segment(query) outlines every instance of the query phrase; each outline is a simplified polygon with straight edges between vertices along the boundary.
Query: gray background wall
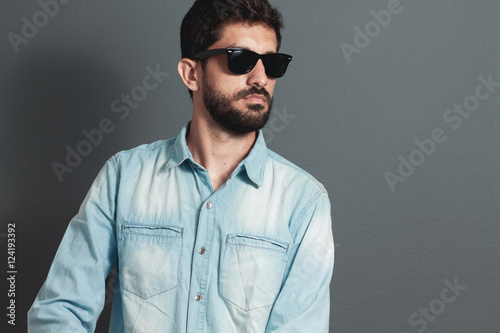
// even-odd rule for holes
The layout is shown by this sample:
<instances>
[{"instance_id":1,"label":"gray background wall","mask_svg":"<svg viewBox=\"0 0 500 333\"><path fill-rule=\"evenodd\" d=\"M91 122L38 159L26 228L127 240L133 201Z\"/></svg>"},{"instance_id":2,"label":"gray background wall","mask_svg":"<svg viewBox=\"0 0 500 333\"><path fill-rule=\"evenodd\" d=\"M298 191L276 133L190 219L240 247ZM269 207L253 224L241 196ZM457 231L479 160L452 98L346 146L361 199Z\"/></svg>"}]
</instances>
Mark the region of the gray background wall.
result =
<instances>
[{"instance_id":1,"label":"gray background wall","mask_svg":"<svg viewBox=\"0 0 500 333\"><path fill-rule=\"evenodd\" d=\"M478 76L500 82L500 1L490 0L448 0L432 1L390 0L326 1L272 0L282 11L286 24L282 50L295 56L288 74L277 83L275 105L276 127L265 130L269 147L299 165L323 182L331 195L333 222L337 253L332 290L331 332L464 332L496 333L500 331L499 249L500 229L500 87L480 88L479 94L490 94L474 106ZM178 34L181 20L193 1L102 1L71 0L44 23L40 4L33 0L3 1L0 6L1 35L0 44L0 241L3 277L7 270L7 222L16 222L16 285L17 325L13 330L1 314L0 331L25 332L26 313L44 280L66 226L76 212L97 172L113 153L152 141L175 136L191 115L191 103L175 69L180 56ZM74 149L85 137L81 131L95 129L105 117L115 126L85 158L59 181L51 165L55 160L65 165L66 145ZM147 66L171 73L125 118L111 111L111 103L141 84ZM15 50L8 38L10 31L22 37L23 16L32 22L34 14L40 27ZM449 114L447 110L465 102L474 110L467 118ZM108 287L107 303L96 332L106 332L112 288ZM395 13L381 25L370 12L389 8ZM8 305L6 279L1 279L2 314ZM387 171L400 178L392 190L384 175ZM342 50L348 44L359 49L348 57ZM411 159L417 167L401 166L398 174L398 165ZM432 149L429 139L437 128L437 141ZM355 28L369 29L368 41ZM461 286L454 292L444 289L455 282ZM415 140L425 142L428 148L419 148Z\"/></svg>"}]
</instances>

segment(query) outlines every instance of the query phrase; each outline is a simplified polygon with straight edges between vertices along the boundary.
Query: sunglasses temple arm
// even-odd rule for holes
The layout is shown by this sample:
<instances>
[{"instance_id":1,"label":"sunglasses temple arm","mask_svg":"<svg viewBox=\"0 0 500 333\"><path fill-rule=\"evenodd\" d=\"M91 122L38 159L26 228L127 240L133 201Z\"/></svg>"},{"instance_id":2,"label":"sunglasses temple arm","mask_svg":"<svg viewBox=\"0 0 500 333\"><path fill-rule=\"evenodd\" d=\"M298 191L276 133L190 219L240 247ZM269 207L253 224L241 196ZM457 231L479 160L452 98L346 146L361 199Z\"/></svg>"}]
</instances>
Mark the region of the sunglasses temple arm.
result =
<instances>
[{"instance_id":1,"label":"sunglasses temple arm","mask_svg":"<svg viewBox=\"0 0 500 333\"><path fill-rule=\"evenodd\" d=\"M210 57L216 55L222 54L227 52L227 50L225 49L211 49L213 50L208 50L199 52L196 54L195 54L194 58L202 60Z\"/></svg>"}]
</instances>

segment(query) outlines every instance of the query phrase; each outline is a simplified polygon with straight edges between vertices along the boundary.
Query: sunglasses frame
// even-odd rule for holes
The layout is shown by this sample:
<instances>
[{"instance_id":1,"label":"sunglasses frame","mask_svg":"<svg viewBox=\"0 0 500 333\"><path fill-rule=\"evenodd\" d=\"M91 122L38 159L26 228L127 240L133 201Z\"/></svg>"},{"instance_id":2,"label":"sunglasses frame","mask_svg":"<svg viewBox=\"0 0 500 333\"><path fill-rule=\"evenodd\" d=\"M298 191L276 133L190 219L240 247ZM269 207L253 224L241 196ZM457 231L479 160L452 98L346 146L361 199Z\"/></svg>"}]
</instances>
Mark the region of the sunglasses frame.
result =
<instances>
[{"instance_id":1,"label":"sunglasses frame","mask_svg":"<svg viewBox=\"0 0 500 333\"><path fill-rule=\"evenodd\" d=\"M252 71L255 67L260 58L263 62L267 76L274 78L278 78L282 77L285 73L287 69L288 65L292 61L292 56L287 54L279 53L259 54L253 51L247 49L239 48L224 48L220 49L211 49L199 52L193 57L200 60L203 60L213 56L226 53L228 61L228 68L232 73L241 75L246 74ZM253 65L248 70L240 72L231 70L232 66L230 65L231 61L231 55L236 51L241 52L247 52L256 55L257 59ZM285 57L288 61L285 66L283 72L277 76L268 74L268 68L266 67L267 59L265 59L272 55L277 55Z\"/></svg>"}]
</instances>

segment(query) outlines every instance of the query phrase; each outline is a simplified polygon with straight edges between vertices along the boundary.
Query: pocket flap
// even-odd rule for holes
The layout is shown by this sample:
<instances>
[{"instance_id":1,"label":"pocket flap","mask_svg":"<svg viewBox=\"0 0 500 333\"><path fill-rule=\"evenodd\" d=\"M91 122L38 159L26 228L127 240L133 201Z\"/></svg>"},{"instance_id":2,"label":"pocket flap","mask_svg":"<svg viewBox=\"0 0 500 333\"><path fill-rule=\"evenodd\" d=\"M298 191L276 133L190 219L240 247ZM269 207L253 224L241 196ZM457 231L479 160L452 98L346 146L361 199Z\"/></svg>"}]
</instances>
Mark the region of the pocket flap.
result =
<instances>
[{"instance_id":1,"label":"pocket flap","mask_svg":"<svg viewBox=\"0 0 500 333\"><path fill-rule=\"evenodd\" d=\"M142 225L122 224L121 229L122 234L126 237L126 235L137 235L153 237L178 237L183 238L183 227L152 225Z\"/></svg>"},{"instance_id":2,"label":"pocket flap","mask_svg":"<svg viewBox=\"0 0 500 333\"><path fill-rule=\"evenodd\" d=\"M229 244L249 246L265 248L265 249L278 251L280 252L287 253L290 244L284 242L259 236L250 235L242 234L228 234L226 238L226 243Z\"/></svg>"}]
</instances>

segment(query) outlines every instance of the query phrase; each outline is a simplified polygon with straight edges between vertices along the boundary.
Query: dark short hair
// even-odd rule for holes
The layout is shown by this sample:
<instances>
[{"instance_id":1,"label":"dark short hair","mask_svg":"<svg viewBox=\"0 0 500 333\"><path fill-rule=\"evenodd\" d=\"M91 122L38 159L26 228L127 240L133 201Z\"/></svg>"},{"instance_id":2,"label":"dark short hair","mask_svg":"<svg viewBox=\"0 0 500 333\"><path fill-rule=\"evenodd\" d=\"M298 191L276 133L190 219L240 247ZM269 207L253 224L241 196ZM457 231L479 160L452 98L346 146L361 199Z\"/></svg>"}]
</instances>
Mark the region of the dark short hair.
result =
<instances>
[{"instance_id":1,"label":"dark short hair","mask_svg":"<svg viewBox=\"0 0 500 333\"><path fill-rule=\"evenodd\" d=\"M279 50L281 45L281 29L284 27L282 17L279 11L275 8L266 0L196 0L182 21L180 37L182 58L187 58L194 59L194 55L199 52L206 50L215 43L222 37L222 30L226 24L234 23L247 22L251 24L262 23L267 25L275 30L277 41L277 50ZM189 91L191 96L193 91Z\"/></svg>"}]
</instances>

